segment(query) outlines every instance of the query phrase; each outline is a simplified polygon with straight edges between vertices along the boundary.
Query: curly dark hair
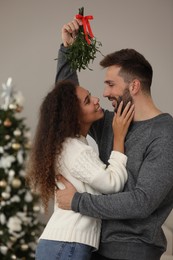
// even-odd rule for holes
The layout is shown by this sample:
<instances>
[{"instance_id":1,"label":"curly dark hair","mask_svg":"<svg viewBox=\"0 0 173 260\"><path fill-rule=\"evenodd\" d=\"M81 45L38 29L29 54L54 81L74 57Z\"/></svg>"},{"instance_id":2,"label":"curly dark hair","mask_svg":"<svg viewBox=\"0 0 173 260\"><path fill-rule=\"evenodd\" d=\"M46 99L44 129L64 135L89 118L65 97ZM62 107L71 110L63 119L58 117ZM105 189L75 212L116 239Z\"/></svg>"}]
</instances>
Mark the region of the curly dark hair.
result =
<instances>
[{"instance_id":1,"label":"curly dark hair","mask_svg":"<svg viewBox=\"0 0 173 260\"><path fill-rule=\"evenodd\" d=\"M26 177L26 181L32 189L40 194L45 210L47 210L49 199L53 198L56 184L55 179L55 159L58 160L61 154L62 149L62 145L66 137L74 137L79 135L80 131L79 118L78 120L80 108L79 100L76 94L76 86L74 82L67 80L56 83L52 91L48 93L43 102L40 108L40 114L36 132L30 155L29 159L27 172Z\"/></svg>"}]
</instances>

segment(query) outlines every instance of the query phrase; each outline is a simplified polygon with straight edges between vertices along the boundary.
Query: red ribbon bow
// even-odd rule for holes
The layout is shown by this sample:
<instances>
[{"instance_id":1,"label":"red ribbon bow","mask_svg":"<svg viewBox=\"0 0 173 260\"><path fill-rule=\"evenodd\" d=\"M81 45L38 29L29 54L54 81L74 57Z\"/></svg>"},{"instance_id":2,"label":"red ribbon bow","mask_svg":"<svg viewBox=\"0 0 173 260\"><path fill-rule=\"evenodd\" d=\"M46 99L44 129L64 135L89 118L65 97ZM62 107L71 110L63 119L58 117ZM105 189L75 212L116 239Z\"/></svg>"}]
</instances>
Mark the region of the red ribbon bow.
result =
<instances>
[{"instance_id":1,"label":"red ribbon bow","mask_svg":"<svg viewBox=\"0 0 173 260\"><path fill-rule=\"evenodd\" d=\"M82 20L83 28L85 36L85 38L88 44L90 45L91 42L88 36L89 34L90 38L93 38L94 36L89 23L90 22L88 21L93 19L93 16L89 15L90 16L83 16L79 14L77 16L76 14L76 19L78 19Z\"/></svg>"}]
</instances>

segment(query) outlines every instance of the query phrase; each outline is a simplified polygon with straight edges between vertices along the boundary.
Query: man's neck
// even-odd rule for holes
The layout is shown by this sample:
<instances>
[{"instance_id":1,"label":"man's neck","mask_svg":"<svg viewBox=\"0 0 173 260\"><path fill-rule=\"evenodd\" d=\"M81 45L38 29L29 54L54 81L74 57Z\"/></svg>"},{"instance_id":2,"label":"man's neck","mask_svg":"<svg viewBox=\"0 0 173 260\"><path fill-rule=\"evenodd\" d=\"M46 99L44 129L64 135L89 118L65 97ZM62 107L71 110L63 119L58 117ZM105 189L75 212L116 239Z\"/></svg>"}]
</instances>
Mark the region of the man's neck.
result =
<instances>
[{"instance_id":1,"label":"man's neck","mask_svg":"<svg viewBox=\"0 0 173 260\"><path fill-rule=\"evenodd\" d=\"M142 121L150 119L155 117L162 113L155 105L151 97L145 97L147 98L142 98L137 100L136 99L134 103L135 105L135 110L134 121Z\"/></svg>"}]
</instances>

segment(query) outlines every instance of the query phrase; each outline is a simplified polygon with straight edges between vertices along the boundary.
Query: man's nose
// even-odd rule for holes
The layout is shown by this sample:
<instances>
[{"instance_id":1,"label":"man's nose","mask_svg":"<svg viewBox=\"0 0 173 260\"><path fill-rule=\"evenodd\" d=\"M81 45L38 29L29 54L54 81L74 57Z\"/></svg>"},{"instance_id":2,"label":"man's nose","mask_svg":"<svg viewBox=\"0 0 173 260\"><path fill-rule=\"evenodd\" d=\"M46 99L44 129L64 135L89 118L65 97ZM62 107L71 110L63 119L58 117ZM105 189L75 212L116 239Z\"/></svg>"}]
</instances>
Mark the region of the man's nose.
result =
<instances>
[{"instance_id":1,"label":"man's nose","mask_svg":"<svg viewBox=\"0 0 173 260\"><path fill-rule=\"evenodd\" d=\"M108 88L106 87L105 86L103 93L103 97L107 97L110 96L110 92Z\"/></svg>"}]
</instances>

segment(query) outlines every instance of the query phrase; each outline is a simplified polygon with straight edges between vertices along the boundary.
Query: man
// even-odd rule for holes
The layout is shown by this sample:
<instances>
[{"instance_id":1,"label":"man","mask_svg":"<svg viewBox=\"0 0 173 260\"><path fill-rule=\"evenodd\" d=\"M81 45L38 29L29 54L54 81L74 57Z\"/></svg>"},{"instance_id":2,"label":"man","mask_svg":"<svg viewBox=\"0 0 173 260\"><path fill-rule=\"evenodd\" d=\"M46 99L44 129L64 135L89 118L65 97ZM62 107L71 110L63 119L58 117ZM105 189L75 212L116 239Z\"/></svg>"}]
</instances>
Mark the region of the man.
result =
<instances>
[{"instance_id":1,"label":"man","mask_svg":"<svg viewBox=\"0 0 173 260\"><path fill-rule=\"evenodd\" d=\"M57 191L57 198L59 206L65 209L71 209L82 214L102 219L102 230L100 246L98 253L93 254L93 259L97 260L108 259L145 260L159 260L166 247L166 240L161 227L168 216L173 206L173 119L169 114L161 112L155 105L151 96L152 68L148 61L139 53L132 49L124 49L106 56L100 63L106 70L104 96L110 100L115 110L116 110L121 99L125 105L130 100L135 104L135 113L133 122L130 127L126 137L125 148L125 152L128 157L127 167L128 175L128 180L123 192L117 194L107 195L93 195L86 193L79 194L70 183L63 179L60 180L65 184L66 189ZM112 131L112 124L113 112L105 111L104 119L97 122L92 126L90 133L97 143L101 160L107 163L112 147L113 134ZM56 79L59 80L66 78L70 78L76 81L78 80L75 72L70 70L69 65L65 58L64 52L68 49L68 46L74 42L76 33L79 27L80 21L74 20L63 27L62 32L63 44L59 52L59 57L58 70Z\"/></svg>"}]
</instances>

